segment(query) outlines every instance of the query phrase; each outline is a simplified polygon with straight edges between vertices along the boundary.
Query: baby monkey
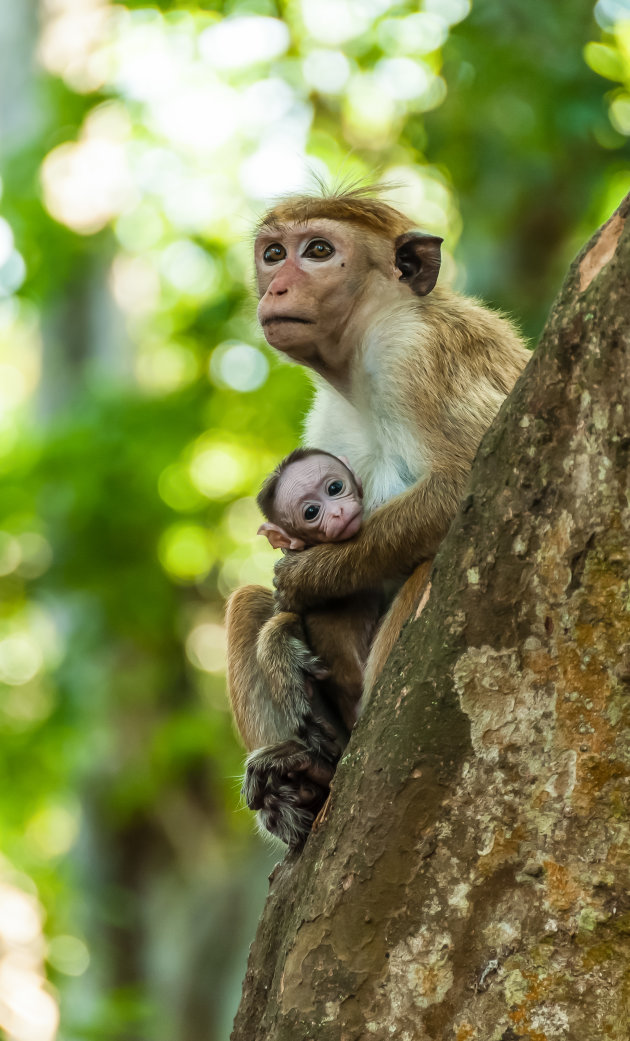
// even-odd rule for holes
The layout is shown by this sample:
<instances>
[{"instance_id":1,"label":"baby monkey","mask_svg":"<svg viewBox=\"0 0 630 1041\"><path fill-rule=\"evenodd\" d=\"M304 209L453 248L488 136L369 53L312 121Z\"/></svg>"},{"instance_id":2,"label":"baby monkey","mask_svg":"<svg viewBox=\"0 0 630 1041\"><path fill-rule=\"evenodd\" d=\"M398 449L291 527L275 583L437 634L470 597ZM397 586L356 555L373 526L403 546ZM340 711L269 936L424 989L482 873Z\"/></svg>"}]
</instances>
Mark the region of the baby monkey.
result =
<instances>
[{"instance_id":1,"label":"baby monkey","mask_svg":"<svg viewBox=\"0 0 630 1041\"><path fill-rule=\"evenodd\" d=\"M355 535L361 526L363 510L363 491L361 481L353 472L347 460L318 449L296 449L282 461L265 482L257 498L258 505L267 520L258 530L258 534L265 534L273 548L288 550L302 550L315 544L342 541Z\"/></svg>"},{"instance_id":2,"label":"baby monkey","mask_svg":"<svg viewBox=\"0 0 630 1041\"><path fill-rule=\"evenodd\" d=\"M302 844L327 796L335 767L355 722L362 693L364 665L384 606L381 591L364 591L299 614L278 611L261 626L256 643L258 678L264 682L267 696L256 699L257 719L250 751L257 745L273 745L279 738L286 742L284 761L289 781L300 780L279 793L285 804L283 821L287 829L279 835L275 813L278 778L269 789L261 780L265 771L247 769L242 791L249 807L260 811L261 824L295 847ZM284 459L266 480L256 500L266 520L257 531L282 551L301 551L317 544L348 540L360 530L363 512L362 483L346 461L320 449L297 449ZM299 796L292 813L286 814L286 803L293 795ZM278 719L284 720L284 733L277 734ZM239 704L233 704L238 721ZM260 747L255 760L260 766Z\"/></svg>"}]
</instances>

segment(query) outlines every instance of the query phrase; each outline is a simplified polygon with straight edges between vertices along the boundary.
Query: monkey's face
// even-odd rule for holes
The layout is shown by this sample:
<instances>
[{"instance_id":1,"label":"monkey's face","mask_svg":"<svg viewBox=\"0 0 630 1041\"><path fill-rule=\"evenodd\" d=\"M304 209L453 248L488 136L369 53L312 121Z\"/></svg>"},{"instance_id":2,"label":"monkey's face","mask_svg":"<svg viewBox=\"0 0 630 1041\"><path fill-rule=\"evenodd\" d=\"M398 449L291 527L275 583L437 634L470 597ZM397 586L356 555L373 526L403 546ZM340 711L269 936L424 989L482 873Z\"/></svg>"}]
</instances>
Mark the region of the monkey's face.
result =
<instances>
[{"instance_id":1,"label":"monkey's face","mask_svg":"<svg viewBox=\"0 0 630 1041\"><path fill-rule=\"evenodd\" d=\"M281 476L276 489L275 508L279 519L286 529L300 536L306 545L328 542L344 541L356 534L361 525L363 507L361 487L351 470L340 460L326 454L314 455L288 465Z\"/></svg>"},{"instance_id":2,"label":"monkey's face","mask_svg":"<svg viewBox=\"0 0 630 1041\"><path fill-rule=\"evenodd\" d=\"M360 233L348 223L322 218L305 223L285 224L263 228L256 239L255 252L259 296L258 316L269 345L305 364L318 368L318 361L330 369L343 368L345 362L342 332L356 324L356 312L363 303L366 276L370 266L367 248L360 249Z\"/></svg>"}]
</instances>

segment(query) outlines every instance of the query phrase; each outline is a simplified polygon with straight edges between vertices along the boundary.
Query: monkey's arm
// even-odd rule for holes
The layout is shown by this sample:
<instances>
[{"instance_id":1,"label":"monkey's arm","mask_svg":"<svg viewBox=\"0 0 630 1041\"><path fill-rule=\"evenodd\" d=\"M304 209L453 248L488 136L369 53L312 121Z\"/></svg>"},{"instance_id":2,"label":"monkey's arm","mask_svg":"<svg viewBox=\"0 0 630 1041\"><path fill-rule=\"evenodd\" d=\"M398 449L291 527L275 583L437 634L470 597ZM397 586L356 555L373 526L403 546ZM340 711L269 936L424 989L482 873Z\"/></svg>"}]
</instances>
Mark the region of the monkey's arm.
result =
<instances>
[{"instance_id":1,"label":"monkey's arm","mask_svg":"<svg viewBox=\"0 0 630 1041\"><path fill-rule=\"evenodd\" d=\"M300 553L288 553L275 566L276 603L284 610L301 611L327 599L341 597L362 590L377 587L385 580L404 578L422 561L433 556L449 528L463 494L469 470L465 466L435 471L426 479L378 509L369 517L356 537L346 542L321 545Z\"/></svg>"}]
</instances>

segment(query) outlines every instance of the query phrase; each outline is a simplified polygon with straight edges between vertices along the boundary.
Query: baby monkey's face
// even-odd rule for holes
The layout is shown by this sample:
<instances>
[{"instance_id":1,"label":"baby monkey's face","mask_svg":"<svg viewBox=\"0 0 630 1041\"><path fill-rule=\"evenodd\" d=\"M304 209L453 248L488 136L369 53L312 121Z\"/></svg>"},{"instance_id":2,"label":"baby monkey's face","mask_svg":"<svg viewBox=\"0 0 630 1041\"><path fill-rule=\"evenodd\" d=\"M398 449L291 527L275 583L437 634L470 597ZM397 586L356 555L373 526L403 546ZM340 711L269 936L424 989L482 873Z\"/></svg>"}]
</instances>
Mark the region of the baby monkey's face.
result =
<instances>
[{"instance_id":1,"label":"baby monkey's face","mask_svg":"<svg viewBox=\"0 0 630 1041\"><path fill-rule=\"evenodd\" d=\"M275 509L279 523L304 541L305 545L341 541L350 538L358 532L362 519L362 492L351 470L342 461L327 455L313 455L290 464L281 476L276 492Z\"/></svg>"},{"instance_id":2,"label":"baby monkey's face","mask_svg":"<svg viewBox=\"0 0 630 1041\"><path fill-rule=\"evenodd\" d=\"M273 547L285 550L300 550L318 543L342 541L355 535L361 526L362 516L362 490L360 479L356 477L345 460L324 454L313 453L286 466L277 483L269 520L260 526L257 533L265 536Z\"/></svg>"}]
</instances>

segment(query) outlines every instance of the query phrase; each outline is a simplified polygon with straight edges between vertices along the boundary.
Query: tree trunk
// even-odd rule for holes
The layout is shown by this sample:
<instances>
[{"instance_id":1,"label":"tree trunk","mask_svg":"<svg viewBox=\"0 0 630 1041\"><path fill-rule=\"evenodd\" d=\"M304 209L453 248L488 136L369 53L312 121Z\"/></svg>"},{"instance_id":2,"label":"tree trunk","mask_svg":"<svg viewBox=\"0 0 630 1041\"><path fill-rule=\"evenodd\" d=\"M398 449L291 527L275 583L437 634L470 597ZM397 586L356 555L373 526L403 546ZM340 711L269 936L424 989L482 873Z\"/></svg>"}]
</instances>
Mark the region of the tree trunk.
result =
<instances>
[{"instance_id":1,"label":"tree trunk","mask_svg":"<svg viewBox=\"0 0 630 1041\"><path fill-rule=\"evenodd\" d=\"M252 951L232 1041L425 1041L597 1041L628 1041L630 1027L630 231L630 195L574 262L532 361L480 446L465 501L436 559L427 605L405 629L337 771L327 817L297 858L287 857L271 876L271 890Z\"/></svg>"}]
</instances>

